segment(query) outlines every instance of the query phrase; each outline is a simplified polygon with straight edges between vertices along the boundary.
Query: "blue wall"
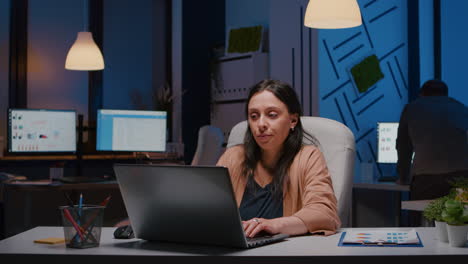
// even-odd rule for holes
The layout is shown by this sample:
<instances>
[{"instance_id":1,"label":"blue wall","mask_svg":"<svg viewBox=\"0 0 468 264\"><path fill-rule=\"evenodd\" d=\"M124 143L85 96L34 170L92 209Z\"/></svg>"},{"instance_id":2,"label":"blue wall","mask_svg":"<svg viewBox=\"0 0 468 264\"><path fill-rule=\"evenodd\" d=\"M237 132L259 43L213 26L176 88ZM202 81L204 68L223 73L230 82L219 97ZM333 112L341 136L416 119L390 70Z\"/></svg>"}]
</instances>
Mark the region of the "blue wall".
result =
<instances>
[{"instance_id":1,"label":"blue wall","mask_svg":"<svg viewBox=\"0 0 468 264\"><path fill-rule=\"evenodd\" d=\"M434 62L434 21L433 17L434 13L433 4L433 0L425 0L423 1L419 1L419 17L420 35L419 33L420 41L420 83L422 84L429 79L433 79L435 75Z\"/></svg>"},{"instance_id":2,"label":"blue wall","mask_svg":"<svg viewBox=\"0 0 468 264\"><path fill-rule=\"evenodd\" d=\"M225 8L226 12L226 29L251 26L258 25L262 25L266 28L268 28L269 22L269 0L225 0L226 2Z\"/></svg>"},{"instance_id":3,"label":"blue wall","mask_svg":"<svg viewBox=\"0 0 468 264\"><path fill-rule=\"evenodd\" d=\"M5 118L0 118L0 120L4 120L7 115L8 97L8 93L9 55L9 25L10 27L9 19L10 1L0 1L0 116ZM5 140L6 130L6 122L0 122L0 138L2 135ZM3 151L0 147L0 152Z\"/></svg>"},{"instance_id":4,"label":"blue wall","mask_svg":"<svg viewBox=\"0 0 468 264\"><path fill-rule=\"evenodd\" d=\"M378 176L395 174L396 165L376 164L376 123L380 121L398 121L402 109L408 101L409 90L418 90L420 87L409 87L408 68L408 15L407 0L389 0L383 1L359 0L364 25L355 28L332 30L318 30L318 88L319 98L312 98L312 102L319 105L319 115L340 121L347 125L355 134L357 146L356 164L370 161L374 163L374 174ZM301 34L289 34L292 28L289 21L298 21L299 8L308 2L280 0L268 3L261 1L226 1L226 18L227 30L230 25L253 24L257 22L251 14L252 10L258 12L260 18L268 18L262 13L270 7L269 25L271 36L276 32L282 32L283 39L276 33L274 40L288 43L274 50L278 45L271 43L270 60L283 65L289 65L289 59L278 60L278 52L286 46L295 47ZM433 0L419 1L419 20L420 84L434 77ZM349 69L371 53L379 57L381 69L385 77L365 93L359 93L350 78ZM287 67L280 67L276 64L269 66L276 68L275 75L289 76L291 70ZM273 14L284 14L289 18L281 24ZM359 166L356 166L356 176L360 175ZM281 26L288 29L282 31L277 28ZM310 91L304 91L304 95L310 96ZM272 8L285 8L280 11Z\"/></svg>"},{"instance_id":5,"label":"blue wall","mask_svg":"<svg viewBox=\"0 0 468 264\"><path fill-rule=\"evenodd\" d=\"M468 106L468 88L466 76L466 63L468 60L468 53L467 49L468 45L468 35L466 32L466 26L468 23L467 10L468 12L468 1L463 0L449 1L441 1L441 14L442 20L441 25L442 41L441 45L442 61L442 79L446 82L449 87L449 96L453 97Z\"/></svg>"},{"instance_id":6,"label":"blue wall","mask_svg":"<svg viewBox=\"0 0 468 264\"><path fill-rule=\"evenodd\" d=\"M152 38L152 0L146 0L133 1L123 0L106 0L104 4L104 44L103 51L105 59L106 67L103 74L103 107L110 109L133 109L144 108L144 106L152 106L151 98L153 85L152 75L153 65L152 47L154 44ZM136 99L132 100L132 97L139 97L141 102Z\"/></svg>"},{"instance_id":7,"label":"blue wall","mask_svg":"<svg viewBox=\"0 0 468 264\"><path fill-rule=\"evenodd\" d=\"M357 151L357 164L370 161L374 163L375 170L374 175L391 174L394 167L384 166L376 163L376 122L381 121L398 121L402 109L408 100L408 70L407 15L406 0L365 1L359 1L363 21L363 25L355 28L332 30L319 30L319 76L320 116L340 121L349 127L355 135ZM360 93L355 87L349 73L350 68L367 56L374 54L378 57L384 78L364 93ZM358 166L356 166L356 178L360 175Z\"/></svg>"}]
</instances>

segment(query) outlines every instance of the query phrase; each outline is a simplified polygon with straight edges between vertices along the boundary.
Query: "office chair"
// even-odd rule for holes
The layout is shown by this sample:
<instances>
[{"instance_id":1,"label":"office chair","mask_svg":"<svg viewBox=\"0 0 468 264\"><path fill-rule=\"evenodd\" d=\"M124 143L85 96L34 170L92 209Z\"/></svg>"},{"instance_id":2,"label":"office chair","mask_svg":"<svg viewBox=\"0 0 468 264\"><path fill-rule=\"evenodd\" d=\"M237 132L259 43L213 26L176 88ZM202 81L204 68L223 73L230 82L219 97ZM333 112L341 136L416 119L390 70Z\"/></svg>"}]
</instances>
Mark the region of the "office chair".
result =
<instances>
[{"instance_id":1,"label":"office chair","mask_svg":"<svg viewBox=\"0 0 468 264\"><path fill-rule=\"evenodd\" d=\"M196 151L192 160L191 165L215 165L223 152L224 135L221 129L217 127L210 125L205 125L199 129L197 146Z\"/></svg>"},{"instance_id":2,"label":"office chair","mask_svg":"<svg viewBox=\"0 0 468 264\"><path fill-rule=\"evenodd\" d=\"M301 116L301 120L304 130L315 137L319 142L319 148L322 152L325 158L332 180L334 190L338 203L338 213L343 227L351 227L352 192L352 188L354 175L355 153L355 139L351 130L343 124L335 120L319 117ZM234 126L231 131L228 139L227 148L243 143L245 132L247 128L247 121L242 121ZM308 139L304 138L304 144L312 144Z\"/></svg>"}]
</instances>

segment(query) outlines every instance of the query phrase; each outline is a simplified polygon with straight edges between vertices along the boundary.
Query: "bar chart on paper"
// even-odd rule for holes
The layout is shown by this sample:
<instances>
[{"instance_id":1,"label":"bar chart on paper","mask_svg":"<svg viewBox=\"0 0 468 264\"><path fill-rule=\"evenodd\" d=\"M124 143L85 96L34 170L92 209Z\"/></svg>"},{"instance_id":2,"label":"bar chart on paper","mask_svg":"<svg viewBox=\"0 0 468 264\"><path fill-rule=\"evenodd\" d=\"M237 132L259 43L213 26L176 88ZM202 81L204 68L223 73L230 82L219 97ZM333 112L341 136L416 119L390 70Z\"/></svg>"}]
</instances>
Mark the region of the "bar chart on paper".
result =
<instances>
[{"instance_id":1,"label":"bar chart on paper","mask_svg":"<svg viewBox=\"0 0 468 264\"><path fill-rule=\"evenodd\" d=\"M414 229L406 230L407 229L397 230L370 230L362 230L345 232L342 236L340 243L342 246L349 245L391 245L410 246L408 245L417 246L422 246L422 244L417 233Z\"/></svg>"}]
</instances>

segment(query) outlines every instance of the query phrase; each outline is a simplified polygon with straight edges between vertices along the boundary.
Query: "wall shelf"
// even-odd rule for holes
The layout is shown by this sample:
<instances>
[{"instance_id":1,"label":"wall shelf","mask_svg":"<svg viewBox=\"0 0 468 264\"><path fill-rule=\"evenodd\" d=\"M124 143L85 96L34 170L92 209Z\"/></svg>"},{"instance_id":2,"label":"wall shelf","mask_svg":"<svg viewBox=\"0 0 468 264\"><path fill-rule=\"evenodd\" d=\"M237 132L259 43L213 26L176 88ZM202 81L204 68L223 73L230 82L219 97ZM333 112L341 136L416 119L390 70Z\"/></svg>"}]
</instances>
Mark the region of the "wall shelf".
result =
<instances>
[{"instance_id":1,"label":"wall shelf","mask_svg":"<svg viewBox=\"0 0 468 264\"><path fill-rule=\"evenodd\" d=\"M262 80L268 78L269 74L269 54L258 52L242 55L229 55L215 60L212 74L213 78L211 87L212 101L211 124L220 128L223 132L226 141L227 141L231 128L240 121L245 120L244 108L248 95L250 87Z\"/></svg>"},{"instance_id":2,"label":"wall shelf","mask_svg":"<svg viewBox=\"0 0 468 264\"><path fill-rule=\"evenodd\" d=\"M212 83L212 97L214 102L228 101L246 99L248 95L249 88L256 83L268 77L268 53L253 53L248 55L222 57L214 62L215 66L214 72L212 73L215 79Z\"/></svg>"}]
</instances>

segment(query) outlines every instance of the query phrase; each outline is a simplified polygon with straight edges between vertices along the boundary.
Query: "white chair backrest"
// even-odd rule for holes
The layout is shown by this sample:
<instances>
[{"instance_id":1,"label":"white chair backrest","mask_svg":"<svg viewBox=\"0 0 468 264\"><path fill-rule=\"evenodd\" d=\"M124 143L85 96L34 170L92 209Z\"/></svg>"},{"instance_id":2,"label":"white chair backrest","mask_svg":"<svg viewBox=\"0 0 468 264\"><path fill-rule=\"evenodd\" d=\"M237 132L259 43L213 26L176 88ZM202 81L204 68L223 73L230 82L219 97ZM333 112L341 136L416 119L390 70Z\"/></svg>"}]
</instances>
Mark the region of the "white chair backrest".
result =
<instances>
[{"instance_id":1,"label":"white chair backrest","mask_svg":"<svg viewBox=\"0 0 468 264\"><path fill-rule=\"evenodd\" d=\"M354 175L355 153L355 139L351 130L343 124L337 121L331 119L319 117L302 116L301 120L304 130L315 137L319 143L319 147L325 158L332 180L334 190L338 203L338 212L342 223L342 227L351 227L352 188ZM243 143L244 138L247 127L247 121L242 121L234 126L231 131L228 139L227 148ZM311 142L304 138L304 144L310 144Z\"/></svg>"},{"instance_id":2,"label":"white chair backrest","mask_svg":"<svg viewBox=\"0 0 468 264\"><path fill-rule=\"evenodd\" d=\"M223 151L224 136L222 130L217 127L209 125L205 125L199 129L197 145L196 151L192 160L191 165L215 165L220 157Z\"/></svg>"}]
</instances>

